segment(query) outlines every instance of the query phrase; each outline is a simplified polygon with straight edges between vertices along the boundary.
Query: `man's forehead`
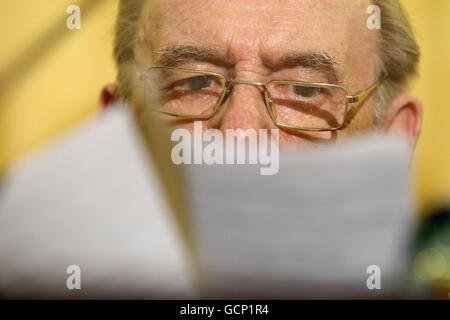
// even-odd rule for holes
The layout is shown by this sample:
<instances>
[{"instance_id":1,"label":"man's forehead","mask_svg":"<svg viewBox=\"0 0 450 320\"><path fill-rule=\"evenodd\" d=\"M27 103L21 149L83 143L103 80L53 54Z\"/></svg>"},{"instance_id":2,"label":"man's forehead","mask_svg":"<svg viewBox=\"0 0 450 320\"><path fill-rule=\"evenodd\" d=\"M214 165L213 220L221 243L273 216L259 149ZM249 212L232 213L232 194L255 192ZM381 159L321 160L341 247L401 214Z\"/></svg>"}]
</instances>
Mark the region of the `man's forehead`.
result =
<instances>
[{"instance_id":1,"label":"man's forehead","mask_svg":"<svg viewBox=\"0 0 450 320\"><path fill-rule=\"evenodd\" d=\"M367 32L365 23L367 18L366 13L368 1L364 0L276 0L272 1L240 0L167 0L163 1L153 0L148 0L143 19L145 26L143 35L147 42L152 43L152 50L158 50L181 43L185 43L218 49L235 51L230 55L250 55L256 52L263 53L268 57L279 54L284 51L326 51L337 59L345 53L346 48L358 32Z\"/></svg>"},{"instance_id":2,"label":"man's forehead","mask_svg":"<svg viewBox=\"0 0 450 320\"><path fill-rule=\"evenodd\" d=\"M304 11L333 11L337 13L338 10L346 9L351 14L355 8L362 8L364 11L371 2L370 0L271 0L269 1L259 0L172 0L146 0L147 8L153 12L163 13L168 10L171 14L195 11L200 8L207 9L208 13L213 11L211 9L216 8L218 12L224 13L234 11L235 13L244 12L250 12L254 14L264 13L268 15L273 15L282 12L291 13L295 15Z\"/></svg>"}]
</instances>

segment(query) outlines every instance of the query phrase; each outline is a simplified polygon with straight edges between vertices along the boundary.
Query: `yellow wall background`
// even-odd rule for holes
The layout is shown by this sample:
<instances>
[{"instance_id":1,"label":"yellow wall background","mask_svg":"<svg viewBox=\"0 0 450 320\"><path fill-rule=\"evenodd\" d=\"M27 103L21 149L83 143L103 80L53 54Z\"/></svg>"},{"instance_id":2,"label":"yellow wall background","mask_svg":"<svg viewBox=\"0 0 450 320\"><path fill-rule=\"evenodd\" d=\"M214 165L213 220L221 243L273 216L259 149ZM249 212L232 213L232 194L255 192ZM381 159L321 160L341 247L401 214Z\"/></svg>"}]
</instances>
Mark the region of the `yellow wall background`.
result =
<instances>
[{"instance_id":1,"label":"yellow wall background","mask_svg":"<svg viewBox=\"0 0 450 320\"><path fill-rule=\"evenodd\" d=\"M2 48L0 52L0 172L17 159L90 115L95 114L100 89L104 84L114 81L115 72L112 56L113 31L117 0L92 0L78 1L56 0L18 0L0 2L0 12ZM450 0L401 0L409 14L423 52L422 62L420 68L421 78L414 83L413 92L423 100L425 113L423 131L418 147L416 162L419 198L422 207L427 208L439 201L450 200L450 108L447 96L450 90L450 15ZM82 12L82 30L67 30L65 23L67 17L66 8L72 4L80 5Z\"/></svg>"},{"instance_id":2,"label":"yellow wall background","mask_svg":"<svg viewBox=\"0 0 450 320\"><path fill-rule=\"evenodd\" d=\"M422 50L422 60L420 66L420 77L414 84L413 91L422 101L424 105L424 121L417 151L416 166L418 170L418 188L420 203L425 210L431 206L438 205L444 202L450 203L450 103L447 97L450 90L450 0L435 0L431 1L421 0L401 0L407 10L412 24Z\"/></svg>"},{"instance_id":3,"label":"yellow wall background","mask_svg":"<svg viewBox=\"0 0 450 320\"><path fill-rule=\"evenodd\" d=\"M116 14L117 0L90 0L84 1L62 0L41 0L37 1L17 0L15 1L1 1L0 6L0 37L3 43L0 52L0 170L22 155L65 130L84 118L96 112L98 98L101 87L108 82L114 81L115 74L112 56L113 27ZM81 30L69 30L66 26L66 8L73 3L81 6Z\"/></svg>"}]
</instances>

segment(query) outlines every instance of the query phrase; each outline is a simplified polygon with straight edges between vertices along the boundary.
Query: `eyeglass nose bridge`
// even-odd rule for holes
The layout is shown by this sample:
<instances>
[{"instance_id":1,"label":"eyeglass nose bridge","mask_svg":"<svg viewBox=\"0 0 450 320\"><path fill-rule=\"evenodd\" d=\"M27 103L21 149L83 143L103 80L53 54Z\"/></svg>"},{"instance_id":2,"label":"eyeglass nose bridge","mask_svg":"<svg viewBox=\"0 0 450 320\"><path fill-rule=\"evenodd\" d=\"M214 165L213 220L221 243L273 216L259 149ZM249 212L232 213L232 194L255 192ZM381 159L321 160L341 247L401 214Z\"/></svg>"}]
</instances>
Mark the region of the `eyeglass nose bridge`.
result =
<instances>
[{"instance_id":1,"label":"eyeglass nose bridge","mask_svg":"<svg viewBox=\"0 0 450 320\"><path fill-rule=\"evenodd\" d=\"M270 96L268 89L265 83L255 81L251 81L235 79L230 79L226 81L226 86L227 88L226 95L227 99L228 97L231 93L231 92L233 85L237 84L241 84L250 85L256 86L262 89L261 93L263 97L270 116L275 123L276 123L276 113L274 109L273 103Z\"/></svg>"},{"instance_id":2,"label":"eyeglass nose bridge","mask_svg":"<svg viewBox=\"0 0 450 320\"><path fill-rule=\"evenodd\" d=\"M245 84L252 85L260 87L263 87L266 91L266 85L264 83L255 81L240 80L236 79L229 79L228 81L227 79L227 84Z\"/></svg>"}]
</instances>

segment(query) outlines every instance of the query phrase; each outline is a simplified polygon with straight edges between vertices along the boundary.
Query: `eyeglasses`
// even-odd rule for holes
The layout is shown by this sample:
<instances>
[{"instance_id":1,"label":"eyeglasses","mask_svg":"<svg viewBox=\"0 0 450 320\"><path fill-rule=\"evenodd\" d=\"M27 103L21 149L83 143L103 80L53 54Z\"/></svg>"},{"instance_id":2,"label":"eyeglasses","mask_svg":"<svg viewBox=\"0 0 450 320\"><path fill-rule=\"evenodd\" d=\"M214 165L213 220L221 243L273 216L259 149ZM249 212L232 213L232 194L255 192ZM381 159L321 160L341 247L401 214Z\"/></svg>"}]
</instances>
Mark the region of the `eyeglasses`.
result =
<instances>
[{"instance_id":1,"label":"eyeglasses","mask_svg":"<svg viewBox=\"0 0 450 320\"><path fill-rule=\"evenodd\" d=\"M167 115L187 119L205 120L214 116L230 95L235 85L252 85L260 88L268 112L271 118L278 127L285 129L303 131L335 131L344 128L348 119L348 105L361 101L381 84L385 78L383 74L374 84L354 95L349 95L344 87L333 84L314 82L283 80L273 80L267 83L230 79L219 73L165 66L151 66L145 73L137 73L140 80L145 82L145 102L154 110Z\"/></svg>"}]
</instances>

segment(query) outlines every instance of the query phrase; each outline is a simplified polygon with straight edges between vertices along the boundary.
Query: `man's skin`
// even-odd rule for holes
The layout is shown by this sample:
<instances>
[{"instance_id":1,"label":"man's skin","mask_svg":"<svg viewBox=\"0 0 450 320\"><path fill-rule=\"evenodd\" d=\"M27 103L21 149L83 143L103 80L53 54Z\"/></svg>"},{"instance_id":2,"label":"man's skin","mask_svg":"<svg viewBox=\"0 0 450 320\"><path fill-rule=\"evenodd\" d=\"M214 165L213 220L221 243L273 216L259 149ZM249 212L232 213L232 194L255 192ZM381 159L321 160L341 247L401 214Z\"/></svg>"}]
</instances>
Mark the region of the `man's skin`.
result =
<instances>
[{"instance_id":1,"label":"man's skin","mask_svg":"<svg viewBox=\"0 0 450 320\"><path fill-rule=\"evenodd\" d=\"M378 49L376 41L378 30L368 30L366 23L369 16L365 11L370 4L367 0L277 0L269 1L247 0L166 0L162 1L147 1L139 27L135 56L138 67L144 70L151 65L158 64L160 56L151 52L160 52L176 46L187 46L214 50L218 56L202 61L192 61L181 66L222 73L236 79L264 82L287 75L308 81L309 69L284 64L278 61L281 57L291 54L325 53L334 60L335 82L346 88L349 93L353 94L365 89L378 79L374 56ZM237 85L219 112L212 118L203 122L203 129L216 128L221 130L230 129L277 129L270 117L259 89L249 85ZM282 146L301 146L322 139L336 139L373 130L373 98L369 98L362 103L349 105L352 109L352 119L346 128L334 133L329 132L313 133L280 130L280 142ZM401 133L407 136L412 146L416 143L421 128L422 108L420 101L410 94L400 94L387 107L379 127L391 132ZM136 99L142 83L135 79L132 101ZM193 123L189 121L173 121L173 125L193 128ZM115 91L110 85L104 90L104 95L113 95Z\"/></svg>"}]
</instances>

